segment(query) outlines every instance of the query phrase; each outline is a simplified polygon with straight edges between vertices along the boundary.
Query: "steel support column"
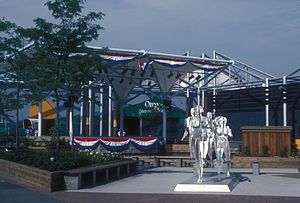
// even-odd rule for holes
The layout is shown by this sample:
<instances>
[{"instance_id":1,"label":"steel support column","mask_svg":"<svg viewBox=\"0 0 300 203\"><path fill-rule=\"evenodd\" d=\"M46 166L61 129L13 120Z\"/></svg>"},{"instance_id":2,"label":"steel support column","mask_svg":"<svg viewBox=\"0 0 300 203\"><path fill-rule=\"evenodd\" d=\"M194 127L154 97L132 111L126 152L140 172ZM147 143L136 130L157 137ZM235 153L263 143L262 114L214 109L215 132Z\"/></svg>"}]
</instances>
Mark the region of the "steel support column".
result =
<instances>
[{"instance_id":1,"label":"steel support column","mask_svg":"<svg viewBox=\"0 0 300 203\"><path fill-rule=\"evenodd\" d=\"M286 83L286 76L283 76L283 86L282 90L283 100L283 126L287 126L287 98Z\"/></svg>"},{"instance_id":2,"label":"steel support column","mask_svg":"<svg viewBox=\"0 0 300 203\"><path fill-rule=\"evenodd\" d=\"M140 135L142 138L143 134L143 119L141 116L140 119L138 120L140 120L139 124L140 130Z\"/></svg>"},{"instance_id":3,"label":"steel support column","mask_svg":"<svg viewBox=\"0 0 300 203\"><path fill-rule=\"evenodd\" d=\"M103 136L103 87L100 88L99 103L100 101L99 106L99 135L100 137Z\"/></svg>"},{"instance_id":4,"label":"steel support column","mask_svg":"<svg viewBox=\"0 0 300 203\"><path fill-rule=\"evenodd\" d=\"M44 101L40 101L38 104L38 136L42 136L42 118L43 120L42 115L42 102Z\"/></svg>"},{"instance_id":5,"label":"steel support column","mask_svg":"<svg viewBox=\"0 0 300 203\"><path fill-rule=\"evenodd\" d=\"M95 113L94 96L93 87L91 86L89 88L89 136L93 136L94 134L94 117ZM91 83L92 83L90 80L89 84L91 85Z\"/></svg>"},{"instance_id":6,"label":"steel support column","mask_svg":"<svg viewBox=\"0 0 300 203\"><path fill-rule=\"evenodd\" d=\"M166 145L167 131L167 115L165 107L163 107L163 138Z\"/></svg>"},{"instance_id":7,"label":"steel support column","mask_svg":"<svg viewBox=\"0 0 300 203\"><path fill-rule=\"evenodd\" d=\"M124 113L123 106L124 108L124 104L121 100L120 105L120 123L119 136L123 136L125 135L124 130Z\"/></svg>"},{"instance_id":8,"label":"steel support column","mask_svg":"<svg viewBox=\"0 0 300 203\"><path fill-rule=\"evenodd\" d=\"M112 98L111 100L112 94L112 90L111 86L109 86L109 90L108 97L109 95L108 102L108 136L112 136Z\"/></svg>"},{"instance_id":9,"label":"steel support column","mask_svg":"<svg viewBox=\"0 0 300 203\"><path fill-rule=\"evenodd\" d=\"M265 125L268 126L269 126L269 82L268 78L266 78L265 83Z\"/></svg>"}]
</instances>

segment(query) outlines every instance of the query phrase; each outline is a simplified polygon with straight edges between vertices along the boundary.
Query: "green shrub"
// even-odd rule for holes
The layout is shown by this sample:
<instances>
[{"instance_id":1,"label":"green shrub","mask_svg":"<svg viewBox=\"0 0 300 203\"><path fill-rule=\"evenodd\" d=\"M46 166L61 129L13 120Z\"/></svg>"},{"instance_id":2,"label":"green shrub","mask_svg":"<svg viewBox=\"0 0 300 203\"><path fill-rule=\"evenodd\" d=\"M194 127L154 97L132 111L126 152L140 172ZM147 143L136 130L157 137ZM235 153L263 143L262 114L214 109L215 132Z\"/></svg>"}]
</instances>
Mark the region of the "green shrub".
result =
<instances>
[{"instance_id":1,"label":"green shrub","mask_svg":"<svg viewBox=\"0 0 300 203\"><path fill-rule=\"evenodd\" d=\"M243 154L242 145L239 145L236 155L238 156L242 156Z\"/></svg>"},{"instance_id":2,"label":"green shrub","mask_svg":"<svg viewBox=\"0 0 300 203\"><path fill-rule=\"evenodd\" d=\"M244 154L247 156L251 156L250 146L249 148L249 146L245 146Z\"/></svg>"},{"instance_id":3,"label":"green shrub","mask_svg":"<svg viewBox=\"0 0 300 203\"><path fill-rule=\"evenodd\" d=\"M291 146L291 156L295 157L299 155L298 154L297 144L293 142Z\"/></svg>"},{"instance_id":4,"label":"green shrub","mask_svg":"<svg viewBox=\"0 0 300 203\"><path fill-rule=\"evenodd\" d=\"M270 156L269 151L270 149L268 145L264 145L263 148L263 156L266 157Z\"/></svg>"},{"instance_id":5,"label":"green shrub","mask_svg":"<svg viewBox=\"0 0 300 203\"><path fill-rule=\"evenodd\" d=\"M288 157L288 152L287 147L284 147L284 149L280 151L280 157Z\"/></svg>"},{"instance_id":6,"label":"green shrub","mask_svg":"<svg viewBox=\"0 0 300 203\"><path fill-rule=\"evenodd\" d=\"M121 159L121 155L118 153L101 153L85 151L84 152L80 151L76 151L72 152L68 151L61 151L59 160L51 161L51 157L56 157L47 151L37 150L24 149L17 151L14 150L12 151L0 150L0 159L3 159L39 168L51 171L66 170L82 167L94 164L100 164L108 161L117 160Z\"/></svg>"}]
</instances>

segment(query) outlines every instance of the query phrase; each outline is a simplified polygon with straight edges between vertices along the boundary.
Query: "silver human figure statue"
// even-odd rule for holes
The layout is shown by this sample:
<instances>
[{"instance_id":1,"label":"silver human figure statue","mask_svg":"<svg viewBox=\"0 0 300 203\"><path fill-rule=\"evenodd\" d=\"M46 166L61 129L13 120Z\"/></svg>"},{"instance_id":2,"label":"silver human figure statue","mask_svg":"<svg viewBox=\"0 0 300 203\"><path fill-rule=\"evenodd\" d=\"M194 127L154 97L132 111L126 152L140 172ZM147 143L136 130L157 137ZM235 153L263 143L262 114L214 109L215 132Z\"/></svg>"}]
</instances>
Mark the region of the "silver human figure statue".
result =
<instances>
[{"instance_id":1,"label":"silver human figure statue","mask_svg":"<svg viewBox=\"0 0 300 203\"><path fill-rule=\"evenodd\" d=\"M227 121L226 117L219 116L213 119L212 113L208 112L205 117L203 114L203 109L200 105L195 107L191 108L191 116L186 119L185 125L186 129L182 139L183 141L189 135L189 141L190 153L191 157L195 159L195 164L197 175L197 182L200 183L202 182L204 163L206 160L207 154L210 158L211 162L213 162L212 151L213 147L216 153L218 177L220 178L223 163L227 163L227 168L226 175L230 176L229 170L230 168L230 148L229 144L228 137L232 137L231 129L227 125Z\"/></svg>"},{"instance_id":2,"label":"silver human figure statue","mask_svg":"<svg viewBox=\"0 0 300 203\"><path fill-rule=\"evenodd\" d=\"M221 171L223 163L227 163L226 171L227 169L226 174L228 178L230 175L230 147L228 139L228 137L233 137L232 132L229 126L227 126L227 121L226 117L221 116L217 116L214 121L215 125L215 149L217 160L217 165L218 177L220 178Z\"/></svg>"},{"instance_id":3,"label":"silver human figure statue","mask_svg":"<svg viewBox=\"0 0 300 203\"><path fill-rule=\"evenodd\" d=\"M215 127L214 123L214 119L212 118L212 114L211 112L207 112L206 117L207 123L207 127L206 132L208 140L208 155L210 159L210 164L212 168L213 166L213 156L212 154L213 144L215 140L215 134L214 127Z\"/></svg>"},{"instance_id":4,"label":"silver human figure statue","mask_svg":"<svg viewBox=\"0 0 300 203\"><path fill-rule=\"evenodd\" d=\"M197 173L197 181L198 183L202 182L203 172L204 159L206 158L208 150L208 144L207 133L208 123L206 119L203 119L202 112L203 114L203 109L201 106L197 106L193 108L191 108L191 116L186 119L186 130L182 139L183 140L188 136L189 136L189 140L191 155L195 160L195 165Z\"/></svg>"}]
</instances>

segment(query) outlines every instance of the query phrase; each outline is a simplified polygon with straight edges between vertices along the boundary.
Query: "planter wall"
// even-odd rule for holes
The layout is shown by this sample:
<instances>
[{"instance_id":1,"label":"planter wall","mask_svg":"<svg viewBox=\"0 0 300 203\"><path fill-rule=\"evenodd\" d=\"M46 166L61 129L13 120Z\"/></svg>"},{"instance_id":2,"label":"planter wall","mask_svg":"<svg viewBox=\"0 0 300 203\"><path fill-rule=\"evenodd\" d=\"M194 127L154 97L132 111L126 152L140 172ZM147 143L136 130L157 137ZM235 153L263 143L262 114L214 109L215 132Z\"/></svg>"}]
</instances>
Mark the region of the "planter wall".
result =
<instances>
[{"instance_id":1,"label":"planter wall","mask_svg":"<svg viewBox=\"0 0 300 203\"><path fill-rule=\"evenodd\" d=\"M190 153L189 144L167 144L166 147L166 152L171 153Z\"/></svg>"},{"instance_id":2,"label":"planter wall","mask_svg":"<svg viewBox=\"0 0 300 203\"><path fill-rule=\"evenodd\" d=\"M85 187L89 187L94 185L101 184L111 181L119 179L132 175L136 174L137 170L137 161L129 160L124 160L109 162L105 164L86 167L65 171L50 172L45 170L43 170L17 163L0 159L0 177L14 181L26 184L40 189L50 192L67 189L80 189Z\"/></svg>"},{"instance_id":3,"label":"planter wall","mask_svg":"<svg viewBox=\"0 0 300 203\"><path fill-rule=\"evenodd\" d=\"M17 182L21 182L41 189L49 192L61 190L63 189L63 177L60 172L51 172L20 164L13 162L0 159L0 176Z\"/></svg>"},{"instance_id":4,"label":"planter wall","mask_svg":"<svg viewBox=\"0 0 300 203\"><path fill-rule=\"evenodd\" d=\"M300 158L296 158L290 157L286 158L276 157L240 157L236 156L231 159L233 169L234 168L252 168L252 163L255 162L259 162L261 168L299 168L300 164Z\"/></svg>"}]
</instances>

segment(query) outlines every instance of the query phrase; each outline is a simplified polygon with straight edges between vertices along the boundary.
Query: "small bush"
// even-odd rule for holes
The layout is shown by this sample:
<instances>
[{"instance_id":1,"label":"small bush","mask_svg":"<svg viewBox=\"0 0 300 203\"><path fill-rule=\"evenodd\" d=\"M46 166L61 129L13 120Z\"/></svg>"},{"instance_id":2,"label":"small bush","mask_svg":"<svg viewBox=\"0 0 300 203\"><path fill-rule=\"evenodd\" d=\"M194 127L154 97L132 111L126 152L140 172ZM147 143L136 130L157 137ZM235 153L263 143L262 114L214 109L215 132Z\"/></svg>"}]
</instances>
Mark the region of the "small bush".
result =
<instances>
[{"instance_id":1,"label":"small bush","mask_svg":"<svg viewBox=\"0 0 300 203\"><path fill-rule=\"evenodd\" d=\"M239 156L243 156L243 154L242 145L239 145L236 155Z\"/></svg>"},{"instance_id":2,"label":"small bush","mask_svg":"<svg viewBox=\"0 0 300 203\"><path fill-rule=\"evenodd\" d=\"M50 161L52 157L53 159L53 155L47 151L25 149L17 151L13 150L14 151L10 151L0 150L0 159L3 159L23 164L51 171L66 170L82 167L94 164L99 164L110 161L115 160L121 159L121 155L117 153L107 153L87 152L77 151L73 152L67 151L61 151L59 160Z\"/></svg>"},{"instance_id":3,"label":"small bush","mask_svg":"<svg viewBox=\"0 0 300 203\"><path fill-rule=\"evenodd\" d=\"M297 144L293 142L291 146L291 156L295 157L299 155L298 154Z\"/></svg>"},{"instance_id":4,"label":"small bush","mask_svg":"<svg viewBox=\"0 0 300 203\"><path fill-rule=\"evenodd\" d=\"M280 157L288 157L288 151L286 147L284 149L280 151Z\"/></svg>"},{"instance_id":5,"label":"small bush","mask_svg":"<svg viewBox=\"0 0 300 203\"><path fill-rule=\"evenodd\" d=\"M251 156L250 146L249 148L249 146L245 146L244 154L247 156Z\"/></svg>"},{"instance_id":6,"label":"small bush","mask_svg":"<svg viewBox=\"0 0 300 203\"><path fill-rule=\"evenodd\" d=\"M269 151L270 149L268 145L264 145L263 148L263 156L266 157L270 156Z\"/></svg>"}]
</instances>

